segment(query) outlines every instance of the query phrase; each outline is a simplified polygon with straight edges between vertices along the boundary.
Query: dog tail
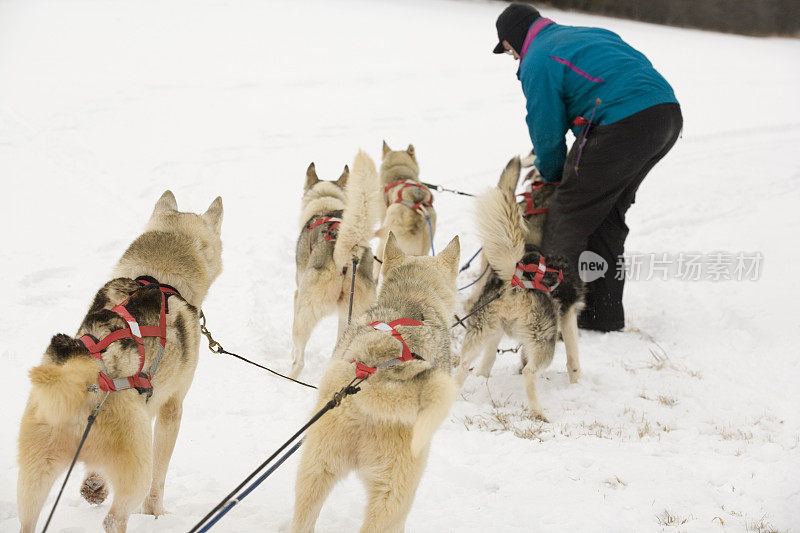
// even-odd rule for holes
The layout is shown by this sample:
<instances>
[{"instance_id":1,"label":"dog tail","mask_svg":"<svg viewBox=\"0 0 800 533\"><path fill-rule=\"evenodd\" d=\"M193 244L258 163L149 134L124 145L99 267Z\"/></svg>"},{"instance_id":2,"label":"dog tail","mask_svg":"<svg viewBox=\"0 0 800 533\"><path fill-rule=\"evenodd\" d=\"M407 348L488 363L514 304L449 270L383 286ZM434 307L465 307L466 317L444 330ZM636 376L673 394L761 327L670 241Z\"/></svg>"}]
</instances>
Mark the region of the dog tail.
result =
<instances>
[{"instance_id":1,"label":"dog tail","mask_svg":"<svg viewBox=\"0 0 800 533\"><path fill-rule=\"evenodd\" d=\"M339 272L348 265L353 257L361 256L360 248L367 248L375 233L375 226L380 218L382 202L378 180L378 175L374 162L365 152L360 150L355 157L351 174L346 185L345 196L345 206L334 249L334 262Z\"/></svg>"},{"instance_id":2,"label":"dog tail","mask_svg":"<svg viewBox=\"0 0 800 533\"><path fill-rule=\"evenodd\" d=\"M91 397L87 389L87 385L96 384L99 368L99 362L86 355L85 348L80 356L76 353L61 364L48 362L35 367L30 370L29 374L32 384L31 398L36 406L38 415L51 425L59 425L73 418L77 412L84 406L89 406Z\"/></svg>"},{"instance_id":3,"label":"dog tail","mask_svg":"<svg viewBox=\"0 0 800 533\"><path fill-rule=\"evenodd\" d=\"M510 177L516 167L516 177L519 177L519 157L509 163L501 178L501 184L504 188L497 188L488 191L477 198L477 229L483 248L483 253L489 263L504 281L510 281L515 272L517 263L521 260L525 251L525 237L526 233L525 222L517 206L514 195L515 179L512 186Z\"/></svg>"}]
</instances>

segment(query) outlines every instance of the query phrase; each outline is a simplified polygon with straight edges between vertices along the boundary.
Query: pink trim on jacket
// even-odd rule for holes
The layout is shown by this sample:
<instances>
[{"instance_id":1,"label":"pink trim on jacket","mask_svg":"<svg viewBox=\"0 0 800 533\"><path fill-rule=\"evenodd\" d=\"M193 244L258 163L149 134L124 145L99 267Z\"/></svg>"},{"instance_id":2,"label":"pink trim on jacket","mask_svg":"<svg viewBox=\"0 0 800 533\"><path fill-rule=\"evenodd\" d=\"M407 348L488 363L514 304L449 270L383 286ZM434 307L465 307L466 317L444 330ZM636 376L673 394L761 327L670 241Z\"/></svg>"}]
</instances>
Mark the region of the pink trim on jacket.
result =
<instances>
[{"instance_id":1,"label":"pink trim on jacket","mask_svg":"<svg viewBox=\"0 0 800 533\"><path fill-rule=\"evenodd\" d=\"M550 58L568 67L578 74L591 81L597 83L601 83L605 81L602 78L589 76L590 75L578 68L569 61L559 57L551 55Z\"/></svg>"},{"instance_id":2,"label":"pink trim on jacket","mask_svg":"<svg viewBox=\"0 0 800 533\"><path fill-rule=\"evenodd\" d=\"M531 26L526 37L521 50L519 54L521 62L527 52L531 42L539 33L543 28L551 24L554 24L554 21L540 16Z\"/></svg>"}]
</instances>

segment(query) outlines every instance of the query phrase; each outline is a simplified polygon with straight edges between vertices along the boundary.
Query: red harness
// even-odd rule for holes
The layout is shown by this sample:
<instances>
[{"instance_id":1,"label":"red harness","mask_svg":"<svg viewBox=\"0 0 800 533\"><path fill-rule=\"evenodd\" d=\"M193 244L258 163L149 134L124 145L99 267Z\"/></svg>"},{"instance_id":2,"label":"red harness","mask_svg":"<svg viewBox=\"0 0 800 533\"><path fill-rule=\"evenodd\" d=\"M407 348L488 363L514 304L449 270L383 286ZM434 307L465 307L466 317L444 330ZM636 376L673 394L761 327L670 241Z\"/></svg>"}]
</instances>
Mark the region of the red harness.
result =
<instances>
[{"instance_id":1,"label":"red harness","mask_svg":"<svg viewBox=\"0 0 800 533\"><path fill-rule=\"evenodd\" d=\"M561 270L549 268L546 265L544 256L540 255L539 264L524 264L519 261L515 274L512 276L511 285L521 287L527 289L534 289L546 292L550 292L558 286L563 279L563 273ZM548 287L541 282L547 272L552 272L557 273L557 281L552 287ZM524 279L523 277L525 272L534 272L533 280Z\"/></svg>"},{"instance_id":2,"label":"red harness","mask_svg":"<svg viewBox=\"0 0 800 533\"><path fill-rule=\"evenodd\" d=\"M418 211L422 206L427 207L432 207L433 201L433 195L429 188L423 185L417 181L412 179L405 179L393 182L386 185L384 189L385 198L387 205L393 203L400 203L410 208L415 211ZM409 187L417 187L425 190L428 194L429 199L426 201L421 201L415 204L405 200L402 197L402 192ZM394 202L390 202L388 194L391 189L401 185L403 186L398 191L397 196Z\"/></svg>"},{"instance_id":3,"label":"red harness","mask_svg":"<svg viewBox=\"0 0 800 533\"><path fill-rule=\"evenodd\" d=\"M419 356L412 353L409 347L400 334L395 328L397 326L424 326L424 323L412 319L404 318L400 318L388 323L376 321L368 325L377 331L387 331L391 332L392 336L402 343L402 355L391 360L373 367L364 364L353 359L356 364L356 377L359 379L364 379L372 375L380 368L384 368L396 365L414 359L423 359Z\"/></svg>"},{"instance_id":4,"label":"red harness","mask_svg":"<svg viewBox=\"0 0 800 533\"><path fill-rule=\"evenodd\" d=\"M336 240L331 234L331 231L339 226L342 221L342 219L334 217L321 217L316 220L311 224L307 228L309 232L316 227L327 223L331 223L324 235L324 240L328 242ZM312 252L313 248L311 242L310 235L309 237L309 251Z\"/></svg>"},{"instance_id":5,"label":"red harness","mask_svg":"<svg viewBox=\"0 0 800 533\"><path fill-rule=\"evenodd\" d=\"M102 369L99 373L98 378L100 389L104 391L117 391L134 388L140 393L146 393L149 398L152 394L152 387L151 378L156 371L163 355L166 344L166 325L167 297L174 294L180 296L176 289L159 283L153 278L143 276L134 280L141 286L125 300L110 310L117 314L128 324L128 328L116 330L100 340L87 333L78 339L86 346L91 356L99 360L104 370L102 352L113 342L127 338L132 338L136 340L139 357L139 368L135 375L124 378L111 379ZM140 326L136 320L129 312L125 306L136 291L151 284L159 288L161 295L160 317L158 326ZM143 337L160 337L160 346L158 352L151 364L149 372L143 372L145 360L145 349Z\"/></svg>"},{"instance_id":6,"label":"red harness","mask_svg":"<svg viewBox=\"0 0 800 533\"><path fill-rule=\"evenodd\" d=\"M560 185L560 182L530 182L530 190L516 195L525 198L526 206L526 210L524 214L526 216L537 214L548 213L549 209L547 208L540 208L534 209L532 194L546 185Z\"/></svg>"}]
</instances>

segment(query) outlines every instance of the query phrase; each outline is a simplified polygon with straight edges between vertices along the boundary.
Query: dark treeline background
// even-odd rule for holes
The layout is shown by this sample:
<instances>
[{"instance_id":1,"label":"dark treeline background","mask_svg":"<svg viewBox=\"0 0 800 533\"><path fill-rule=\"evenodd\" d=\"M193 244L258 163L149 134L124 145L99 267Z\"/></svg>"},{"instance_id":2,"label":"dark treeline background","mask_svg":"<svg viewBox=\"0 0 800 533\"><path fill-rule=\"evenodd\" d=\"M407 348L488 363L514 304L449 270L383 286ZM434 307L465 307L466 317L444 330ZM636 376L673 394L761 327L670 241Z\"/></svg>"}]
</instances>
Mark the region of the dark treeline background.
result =
<instances>
[{"instance_id":1,"label":"dark treeline background","mask_svg":"<svg viewBox=\"0 0 800 533\"><path fill-rule=\"evenodd\" d=\"M550 6L562 9L570 9L636 20L675 26L696 28L751 35L775 35L800 36L800 0L548 0L539 2L530 2L537 6Z\"/></svg>"}]
</instances>

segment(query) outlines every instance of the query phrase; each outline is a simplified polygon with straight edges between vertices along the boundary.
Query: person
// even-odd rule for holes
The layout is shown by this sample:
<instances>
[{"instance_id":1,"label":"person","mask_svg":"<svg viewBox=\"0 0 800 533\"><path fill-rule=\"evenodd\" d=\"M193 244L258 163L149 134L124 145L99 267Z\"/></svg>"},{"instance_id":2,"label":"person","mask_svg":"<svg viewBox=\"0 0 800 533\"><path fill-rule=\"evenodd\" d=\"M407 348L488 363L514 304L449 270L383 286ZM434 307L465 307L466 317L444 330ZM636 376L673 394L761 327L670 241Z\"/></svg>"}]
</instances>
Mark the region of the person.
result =
<instances>
[{"instance_id":1,"label":"person","mask_svg":"<svg viewBox=\"0 0 800 533\"><path fill-rule=\"evenodd\" d=\"M606 332L624 329L625 321L622 301L624 284L623 251L628 231L625 216L643 179L675 144L683 125L681 110L672 88L644 55L627 44L613 32L598 28L563 26L543 17L532 5L514 3L507 7L498 17L496 25L499 42L493 53L510 53L519 63L517 74L527 101L527 123L535 155L535 165L545 182L561 182L552 197L542 243L543 254L563 255L586 282L586 306L579 320L580 328ZM608 270L600 278L589 282L578 261L587 250L601 256ZM570 128L577 138L567 154L565 134Z\"/></svg>"}]
</instances>

